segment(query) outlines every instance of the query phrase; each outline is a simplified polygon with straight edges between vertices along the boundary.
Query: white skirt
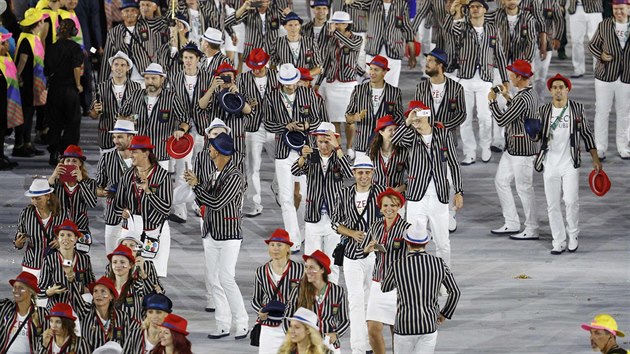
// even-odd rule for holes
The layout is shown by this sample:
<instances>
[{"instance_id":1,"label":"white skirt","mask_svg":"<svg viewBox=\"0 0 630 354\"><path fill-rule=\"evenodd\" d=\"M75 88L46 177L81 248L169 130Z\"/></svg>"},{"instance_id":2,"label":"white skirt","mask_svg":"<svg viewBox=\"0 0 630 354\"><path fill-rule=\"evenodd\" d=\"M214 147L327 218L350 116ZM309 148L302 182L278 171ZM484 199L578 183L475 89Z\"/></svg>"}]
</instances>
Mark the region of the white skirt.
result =
<instances>
[{"instance_id":1,"label":"white skirt","mask_svg":"<svg viewBox=\"0 0 630 354\"><path fill-rule=\"evenodd\" d=\"M344 82L334 81L336 82L326 82L324 87L326 100L326 107L329 117L330 122L346 122L345 115L353 90L357 83L356 81Z\"/></svg>"},{"instance_id":2,"label":"white skirt","mask_svg":"<svg viewBox=\"0 0 630 354\"><path fill-rule=\"evenodd\" d=\"M381 290L381 283L379 282L373 281L371 287L367 307L366 320L375 321L388 325L394 325L397 308L396 306L397 296L397 290L395 289L384 294Z\"/></svg>"}]
</instances>

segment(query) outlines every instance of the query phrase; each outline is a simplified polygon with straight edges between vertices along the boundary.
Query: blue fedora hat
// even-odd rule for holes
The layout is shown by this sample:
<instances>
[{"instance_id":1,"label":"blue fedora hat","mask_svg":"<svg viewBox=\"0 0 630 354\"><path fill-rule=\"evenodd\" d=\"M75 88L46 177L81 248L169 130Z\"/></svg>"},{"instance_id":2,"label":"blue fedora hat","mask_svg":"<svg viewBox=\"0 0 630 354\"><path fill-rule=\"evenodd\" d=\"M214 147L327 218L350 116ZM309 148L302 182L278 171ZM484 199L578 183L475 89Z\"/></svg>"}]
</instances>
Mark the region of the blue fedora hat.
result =
<instances>
[{"instance_id":1,"label":"blue fedora hat","mask_svg":"<svg viewBox=\"0 0 630 354\"><path fill-rule=\"evenodd\" d=\"M173 304L171 300L166 295L160 294L154 292L145 296L142 303L144 310L148 310L152 309L159 310L169 313L171 313Z\"/></svg>"},{"instance_id":2,"label":"blue fedora hat","mask_svg":"<svg viewBox=\"0 0 630 354\"><path fill-rule=\"evenodd\" d=\"M328 0L313 0L310 6L312 8L320 6L324 6L329 7L330 5Z\"/></svg>"},{"instance_id":3,"label":"blue fedora hat","mask_svg":"<svg viewBox=\"0 0 630 354\"><path fill-rule=\"evenodd\" d=\"M209 142L217 151L223 155L230 156L235 153L234 146L234 142L232 137L226 133L222 132L213 139L210 139Z\"/></svg>"},{"instance_id":4,"label":"blue fedora hat","mask_svg":"<svg viewBox=\"0 0 630 354\"><path fill-rule=\"evenodd\" d=\"M287 24L290 21L295 20L299 22L301 25L303 22L303 21L296 13L292 12L290 12L290 13L286 15L284 20L282 22L283 25Z\"/></svg>"},{"instance_id":5,"label":"blue fedora hat","mask_svg":"<svg viewBox=\"0 0 630 354\"><path fill-rule=\"evenodd\" d=\"M542 122L538 119L526 118L524 121L524 128L526 132L531 138L535 138L539 133L541 130L542 126Z\"/></svg>"},{"instance_id":6,"label":"blue fedora hat","mask_svg":"<svg viewBox=\"0 0 630 354\"><path fill-rule=\"evenodd\" d=\"M435 48L430 52L425 54L425 57L430 55L434 57L446 67L447 65L448 67L448 57L447 53L443 50L439 48Z\"/></svg>"},{"instance_id":7,"label":"blue fedora hat","mask_svg":"<svg viewBox=\"0 0 630 354\"><path fill-rule=\"evenodd\" d=\"M239 93L234 93L226 89L219 93L219 103L225 112L233 114L240 113L245 105L245 100L243 96Z\"/></svg>"},{"instance_id":8,"label":"blue fedora hat","mask_svg":"<svg viewBox=\"0 0 630 354\"><path fill-rule=\"evenodd\" d=\"M131 7L133 7L137 9L139 9L139 1L135 0L123 0L121 6L118 8L121 10Z\"/></svg>"},{"instance_id":9,"label":"blue fedora hat","mask_svg":"<svg viewBox=\"0 0 630 354\"><path fill-rule=\"evenodd\" d=\"M303 132L297 131L286 131L283 135L283 140L286 145L291 149L296 151L300 151L305 144L306 140L306 136Z\"/></svg>"}]
</instances>

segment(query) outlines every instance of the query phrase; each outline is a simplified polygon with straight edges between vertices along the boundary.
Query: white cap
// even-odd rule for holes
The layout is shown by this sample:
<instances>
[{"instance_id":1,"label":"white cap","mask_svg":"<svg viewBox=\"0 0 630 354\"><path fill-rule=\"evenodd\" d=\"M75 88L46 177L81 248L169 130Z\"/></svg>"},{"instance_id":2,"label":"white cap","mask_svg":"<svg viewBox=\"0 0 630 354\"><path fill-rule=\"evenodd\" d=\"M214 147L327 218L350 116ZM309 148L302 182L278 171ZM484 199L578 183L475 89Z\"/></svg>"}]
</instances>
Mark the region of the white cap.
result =
<instances>
[{"instance_id":1,"label":"white cap","mask_svg":"<svg viewBox=\"0 0 630 354\"><path fill-rule=\"evenodd\" d=\"M134 122L129 120L123 119L118 119L115 123L113 130L108 131L113 134L116 133L132 134L136 134L139 133L135 130L134 123Z\"/></svg>"},{"instance_id":2,"label":"white cap","mask_svg":"<svg viewBox=\"0 0 630 354\"><path fill-rule=\"evenodd\" d=\"M110 68L113 64L113 61L118 58L123 59L127 62L130 68L134 67L133 66L133 62L132 61L127 54L121 51L118 51L116 54L108 59L108 64L109 62Z\"/></svg>"},{"instance_id":3,"label":"white cap","mask_svg":"<svg viewBox=\"0 0 630 354\"><path fill-rule=\"evenodd\" d=\"M349 23L347 24L353 23L353 22L350 16L347 12L341 11L335 11L328 22L329 23Z\"/></svg>"},{"instance_id":4,"label":"white cap","mask_svg":"<svg viewBox=\"0 0 630 354\"><path fill-rule=\"evenodd\" d=\"M145 70L142 74L144 76L148 74L151 75L159 75L163 77L166 77L166 72L165 74L161 65L156 63L151 63Z\"/></svg>"},{"instance_id":5,"label":"white cap","mask_svg":"<svg viewBox=\"0 0 630 354\"><path fill-rule=\"evenodd\" d=\"M205 40L210 43L217 44L222 44L224 43L223 38L223 34L220 30L210 27L208 27L205 31L202 37L203 40Z\"/></svg>"},{"instance_id":6,"label":"white cap","mask_svg":"<svg viewBox=\"0 0 630 354\"><path fill-rule=\"evenodd\" d=\"M430 241L430 237L426 227L426 221L422 221L417 219L408 229L403 238L408 242L415 244L425 244Z\"/></svg>"},{"instance_id":7,"label":"white cap","mask_svg":"<svg viewBox=\"0 0 630 354\"><path fill-rule=\"evenodd\" d=\"M33 181L28 191L23 194L27 197L36 197L52 193L54 190L50 186L47 179L43 178L37 178L33 180Z\"/></svg>"},{"instance_id":8,"label":"white cap","mask_svg":"<svg viewBox=\"0 0 630 354\"><path fill-rule=\"evenodd\" d=\"M218 118L214 118L212 122L210 124L205 130L206 135L209 135L212 130L216 128L224 128L226 129L228 134L231 134L231 128L226 125L224 121Z\"/></svg>"},{"instance_id":9,"label":"white cap","mask_svg":"<svg viewBox=\"0 0 630 354\"><path fill-rule=\"evenodd\" d=\"M374 169L374 167L373 163L367 155L361 154L355 158L353 166L350 168L355 169Z\"/></svg>"},{"instance_id":10,"label":"white cap","mask_svg":"<svg viewBox=\"0 0 630 354\"><path fill-rule=\"evenodd\" d=\"M293 316L288 320L294 320L302 323L313 328L319 332L318 322L318 318L316 314L312 311L302 307L299 307L295 312Z\"/></svg>"},{"instance_id":11,"label":"white cap","mask_svg":"<svg viewBox=\"0 0 630 354\"><path fill-rule=\"evenodd\" d=\"M277 77L279 82L284 85L291 85L295 84L299 81L301 76L299 71L293 64L289 63L285 63L279 67Z\"/></svg>"},{"instance_id":12,"label":"white cap","mask_svg":"<svg viewBox=\"0 0 630 354\"><path fill-rule=\"evenodd\" d=\"M112 341L110 341L104 344L104 345L97 348L91 353L95 354L122 354L123 350L121 346L117 343Z\"/></svg>"},{"instance_id":13,"label":"white cap","mask_svg":"<svg viewBox=\"0 0 630 354\"><path fill-rule=\"evenodd\" d=\"M335 125L333 123L327 122L322 122L317 128L317 129L311 132L311 135L327 135L329 131L335 134L335 136L339 136L339 135L336 131Z\"/></svg>"}]
</instances>

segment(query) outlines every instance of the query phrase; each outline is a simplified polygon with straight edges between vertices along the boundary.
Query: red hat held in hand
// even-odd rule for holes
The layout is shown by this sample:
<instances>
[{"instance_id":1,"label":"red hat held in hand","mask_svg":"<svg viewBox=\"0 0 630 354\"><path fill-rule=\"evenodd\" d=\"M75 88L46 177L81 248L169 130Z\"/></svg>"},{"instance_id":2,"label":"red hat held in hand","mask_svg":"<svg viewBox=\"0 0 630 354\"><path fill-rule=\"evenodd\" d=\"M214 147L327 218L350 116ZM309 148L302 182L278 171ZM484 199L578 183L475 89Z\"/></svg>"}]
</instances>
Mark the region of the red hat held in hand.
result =
<instances>
[{"instance_id":1,"label":"red hat held in hand","mask_svg":"<svg viewBox=\"0 0 630 354\"><path fill-rule=\"evenodd\" d=\"M606 173L602 170L598 171L594 169L589 176L589 184L592 191L595 195L599 196L603 196L610 190L611 186L611 182Z\"/></svg>"}]
</instances>

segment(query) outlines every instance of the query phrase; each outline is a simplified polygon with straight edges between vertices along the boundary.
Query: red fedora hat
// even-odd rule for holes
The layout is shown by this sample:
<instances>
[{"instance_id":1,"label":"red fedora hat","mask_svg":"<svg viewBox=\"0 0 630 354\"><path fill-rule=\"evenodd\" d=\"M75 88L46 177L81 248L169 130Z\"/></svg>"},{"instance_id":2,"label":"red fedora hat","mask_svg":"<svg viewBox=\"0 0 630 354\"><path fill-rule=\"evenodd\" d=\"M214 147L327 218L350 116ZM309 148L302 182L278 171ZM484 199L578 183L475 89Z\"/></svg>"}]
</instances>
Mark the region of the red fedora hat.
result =
<instances>
[{"instance_id":1,"label":"red fedora hat","mask_svg":"<svg viewBox=\"0 0 630 354\"><path fill-rule=\"evenodd\" d=\"M380 209L381 206L382 198L388 196L393 196L399 199L400 203L400 207L404 206L404 205L406 201L403 195L397 191L390 187L388 187L385 191L381 192L377 197L377 204Z\"/></svg>"},{"instance_id":2,"label":"red fedora hat","mask_svg":"<svg viewBox=\"0 0 630 354\"><path fill-rule=\"evenodd\" d=\"M374 65L379 67L386 71L389 71L390 69L388 66L388 59L380 55L378 55L374 57L371 62L368 63L368 65Z\"/></svg>"},{"instance_id":3,"label":"red fedora hat","mask_svg":"<svg viewBox=\"0 0 630 354\"><path fill-rule=\"evenodd\" d=\"M256 70L260 69L265 66L268 62L270 58L269 54L268 54L261 48L254 48L247 57L246 64L249 68Z\"/></svg>"},{"instance_id":4,"label":"red fedora hat","mask_svg":"<svg viewBox=\"0 0 630 354\"><path fill-rule=\"evenodd\" d=\"M103 276L100 278L95 282L89 284L88 287L91 293L95 292L94 291L95 286L100 285L104 286L109 289L112 293L114 297L114 299L118 298L119 295L114 283L111 279L106 276Z\"/></svg>"},{"instance_id":5,"label":"red fedora hat","mask_svg":"<svg viewBox=\"0 0 630 354\"><path fill-rule=\"evenodd\" d=\"M290 246L293 246L293 242L290 241L290 237L287 231L283 229L279 228L277 228L270 236L267 240L263 241L267 244L271 242L279 242L284 243Z\"/></svg>"},{"instance_id":6,"label":"red fedora hat","mask_svg":"<svg viewBox=\"0 0 630 354\"><path fill-rule=\"evenodd\" d=\"M87 160L86 159L81 148L79 146L75 145L69 145L65 150L63 154L59 157L60 159L67 158L77 158L83 161Z\"/></svg>"},{"instance_id":7,"label":"red fedora hat","mask_svg":"<svg viewBox=\"0 0 630 354\"><path fill-rule=\"evenodd\" d=\"M388 126L395 125L399 125L396 123L391 115L386 115L377 119L376 126L373 132L377 132L384 128Z\"/></svg>"},{"instance_id":8,"label":"red fedora hat","mask_svg":"<svg viewBox=\"0 0 630 354\"><path fill-rule=\"evenodd\" d=\"M49 314L45 316L47 320L48 319L52 317L57 317L70 319L70 320L74 321L77 319L73 314L73 310L71 306L69 304L65 303L56 303L50 310Z\"/></svg>"},{"instance_id":9,"label":"red fedora hat","mask_svg":"<svg viewBox=\"0 0 630 354\"><path fill-rule=\"evenodd\" d=\"M79 230L77 226L73 221L69 219L65 219L62 223L54 228L54 234L58 236L59 232L62 230L72 231L74 233L77 238L81 238L82 234Z\"/></svg>"},{"instance_id":10,"label":"red fedora hat","mask_svg":"<svg viewBox=\"0 0 630 354\"><path fill-rule=\"evenodd\" d=\"M405 117L408 117L409 113L410 113L414 110L422 110L420 111L426 110L430 110L430 108L426 106L423 102L414 100L413 100L409 102L408 107L404 114Z\"/></svg>"},{"instance_id":11,"label":"red fedora hat","mask_svg":"<svg viewBox=\"0 0 630 354\"><path fill-rule=\"evenodd\" d=\"M22 283L30 288L37 293L41 292L38 286L38 281L36 276L28 272L22 271L16 278L9 281L10 286L14 286L14 282L18 282Z\"/></svg>"},{"instance_id":12,"label":"red fedora hat","mask_svg":"<svg viewBox=\"0 0 630 354\"><path fill-rule=\"evenodd\" d=\"M171 330L186 336L190 333L187 331L187 320L177 315L170 313L164 318L163 322L160 326Z\"/></svg>"},{"instance_id":13,"label":"red fedora hat","mask_svg":"<svg viewBox=\"0 0 630 354\"><path fill-rule=\"evenodd\" d=\"M421 43L417 41L414 41L414 56L417 57L420 55L421 51ZM409 46L407 45L405 45L405 57L409 58L410 56L409 50Z\"/></svg>"},{"instance_id":14,"label":"red fedora hat","mask_svg":"<svg viewBox=\"0 0 630 354\"><path fill-rule=\"evenodd\" d=\"M516 59L512 64L507 66L507 70L524 77L528 78L534 75L532 71L532 68L530 63L526 61L521 59Z\"/></svg>"},{"instance_id":15,"label":"red fedora hat","mask_svg":"<svg viewBox=\"0 0 630 354\"><path fill-rule=\"evenodd\" d=\"M303 255L304 262L305 261L311 258L315 260L326 270L326 274L330 274L331 273L330 264L331 263L330 259L326 254L319 250L315 250L311 255Z\"/></svg>"},{"instance_id":16,"label":"red fedora hat","mask_svg":"<svg viewBox=\"0 0 630 354\"><path fill-rule=\"evenodd\" d=\"M547 80L547 86L548 90L551 90L551 87L554 81L563 81L568 89L570 91L571 91L572 85L571 81L567 78L558 73L556 75L552 77Z\"/></svg>"},{"instance_id":17,"label":"red fedora hat","mask_svg":"<svg viewBox=\"0 0 630 354\"><path fill-rule=\"evenodd\" d=\"M215 76L219 76L222 74L229 72L232 72L236 77L237 71L232 65L231 65L227 62L222 62L218 67L215 72Z\"/></svg>"},{"instance_id":18,"label":"red fedora hat","mask_svg":"<svg viewBox=\"0 0 630 354\"><path fill-rule=\"evenodd\" d=\"M129 259L130 263L135 263L135 258L131 249L128 247L122 244L120 244L116 249L106 256L110 262L111 260L114 255L118 255L123 256Z\"/></svg>"},{"instance_id":19,"label":"red fedora hat","mask_svg":"<svg viewBox=\"0 0 630 354\"><path fill-rule=\"evenodd\" d=\"M169 156L175 159L179 159L183 158L191 152L194 146L194 141L193 137L189 134L185 134L177 141L174 136L170 136L167 140L166 145L166 150Z\"/></svg>"},{"instance_id":20,"label":"red fedora hat","mask_svg":"<svg viewBox=\"0 0 630 354\"><path fill-rule=\"evenodd\" d=\"M300 73L300 80L312 81L313 79L313 78L310 73L310 70L306 68L302 67L299 67L298 69Z\"/></svg>"},{"instance_id":21,"label":"red fedora hat","mask_svg":"<svg viewBox=\"0 0 630 354\"><path fill-rule=\"evenodd\" d=\"M128 149L130 150L141 149L147 149L151 150L155 148L155 147L152 143L150 137L146 136L138 135L132 138L130 145Z\"/></svg>"},{"instance_id":22,"label":"red fedora hat","mask_svg":"<svg viewBox=\"0 0 630 354\"><path fill-rule=\"evenodd\" d=\"M611 186L611 182L604 170L603 169L598 172L597 170L592 170L589 176L589 185L593 193L598 196L603 196L610 190Z\"/></svg>"}]
</instances>

